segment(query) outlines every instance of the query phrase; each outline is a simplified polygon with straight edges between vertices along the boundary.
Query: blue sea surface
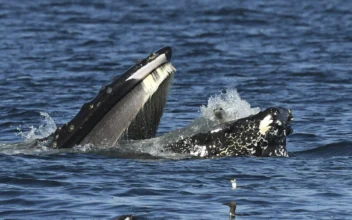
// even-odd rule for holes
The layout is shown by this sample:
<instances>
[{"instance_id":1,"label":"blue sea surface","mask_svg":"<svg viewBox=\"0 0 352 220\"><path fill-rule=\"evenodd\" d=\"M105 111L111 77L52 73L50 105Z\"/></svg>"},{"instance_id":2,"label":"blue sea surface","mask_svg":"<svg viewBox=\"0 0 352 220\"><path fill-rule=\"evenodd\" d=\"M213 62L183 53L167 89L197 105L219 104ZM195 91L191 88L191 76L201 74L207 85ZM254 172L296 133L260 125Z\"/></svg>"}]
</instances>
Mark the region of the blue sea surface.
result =
<instances>
[{"instance_id":1,"label":"blue sea surface","mask_svg":"<svg viewBox=\"0 0 352 220\"><path fill-rule=\"evenodd\" d=\"M193 0L164 1L62 0L0 1L0 219L109 219L130 213L141 219L229 219L229 207L223 204L234 200L237 204L237 219L352 219L352 7L352 1L338 0L285 1L273 0L249 1L225 1ZM173 50L172 63L177 69L157 135L184 127L200 115L200 106L206 105L210 97L228 89L237 90L243 99L255 107L265 108L275 106L281 106L292 109L294 117L293 127L294 133L288 137L287 148L291 155L287 158L231 157L211 159L159 159L125 158L113 155L78 152L62 152L54 153L11 151L18 143L25 144L26 138L39 131L50 133L39 113L50 115L59 126L74 118L83 103L93 98L102 86L126 70L137 60L164 46L171 46ZM229 179L237 179L238 188L233 190Z\"/></svg>"}]
</instances>

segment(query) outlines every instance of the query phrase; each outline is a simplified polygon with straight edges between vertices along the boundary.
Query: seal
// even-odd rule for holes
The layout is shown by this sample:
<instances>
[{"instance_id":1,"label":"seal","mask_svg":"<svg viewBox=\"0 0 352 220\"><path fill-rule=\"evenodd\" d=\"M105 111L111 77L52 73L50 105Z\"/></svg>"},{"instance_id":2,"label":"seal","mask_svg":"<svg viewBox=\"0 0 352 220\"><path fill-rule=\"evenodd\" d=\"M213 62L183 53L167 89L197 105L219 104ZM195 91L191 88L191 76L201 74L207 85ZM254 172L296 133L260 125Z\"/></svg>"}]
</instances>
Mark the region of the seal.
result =
<instances>
[{"instance_id":1,"label":"seal","mask_svg":"<svg viewBox=\"0 0 352 220\"><path fill-rule=\"evenodd\" d=\"M280 156L289 157L286 148L286 137L293 132L291 125L293 118L291 110L280 107L279 108L271 107L257 114L234 121L227 122L214 127L206 132L196 134L192 136L183 138L175 143L172 143L165 146L165 150L176 153L187 154L198 157L206 158L226 156L260 156L264 157L269 156Z\"/></svg>"},{"instance_id":2,"label":"seal","mask_svg":"<svg viewBox=\"0 0 352 220\"><path fill-rule=\"evenodd\" d=\"M218 120L219 123L223 123L226 122L226 112L222 109L224 108L218 107L213 110L213 111L215 119Z\"/></svg>"}]
</instances>

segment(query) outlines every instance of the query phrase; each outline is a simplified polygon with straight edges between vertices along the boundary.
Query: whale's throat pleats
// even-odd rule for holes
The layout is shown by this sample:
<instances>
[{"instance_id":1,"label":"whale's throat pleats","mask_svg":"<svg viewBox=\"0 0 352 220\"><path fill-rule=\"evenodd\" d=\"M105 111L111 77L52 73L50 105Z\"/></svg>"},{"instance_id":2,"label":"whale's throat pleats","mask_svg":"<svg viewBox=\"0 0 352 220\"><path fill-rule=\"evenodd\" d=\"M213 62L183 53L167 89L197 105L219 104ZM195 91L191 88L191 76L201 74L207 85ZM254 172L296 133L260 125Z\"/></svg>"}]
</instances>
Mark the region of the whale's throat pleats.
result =
<instances>
[{"instance_id":1,"label":"whale's throat pleats","mask_svg":"<svg viewBox=\"0 0 352 220\"><path fill-rule=\"evenodd\" d=\"M160 120L162 116L164 107L166 103L169 90L173 77L169 76L162 82L158 89L145 104L134 119L130 124L123 134L120 139L127 140L147 139L155 136Z\"/></svg>"},{"instance_id":2,"label":"whale's throat pleats","mask_svg":"<svg viewBox=\"0 0 352 220\"><path fill-rule=\"evenodd\" d=\"M107 145L111 146L116 144L119 140L136 139L144 139L153 137L155 134L161 118L175 70L171 63L165 63L156 69L142 80L143 81L133 88L128 94L112 107L110 111L97 123L85 138L79 143L82 145L86 144L101 145Z\"/></svg>"}]
</instances>

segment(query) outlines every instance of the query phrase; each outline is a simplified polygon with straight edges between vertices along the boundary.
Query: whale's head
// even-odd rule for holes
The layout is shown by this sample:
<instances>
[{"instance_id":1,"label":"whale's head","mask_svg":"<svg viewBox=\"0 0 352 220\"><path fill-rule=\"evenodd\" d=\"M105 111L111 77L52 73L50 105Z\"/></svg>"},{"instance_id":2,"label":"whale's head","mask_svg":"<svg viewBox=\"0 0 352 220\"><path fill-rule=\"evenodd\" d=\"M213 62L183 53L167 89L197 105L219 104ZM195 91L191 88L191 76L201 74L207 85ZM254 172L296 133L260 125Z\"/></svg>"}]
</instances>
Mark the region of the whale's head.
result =
<instances>
[{"instance_id":1,"label":"whale's head","mask_svg":"<svg viewBox=\"0 0 352 220\"><path fill-rule=\"evenodd\" d=\"M286 149L286 137L292 133L293 131L291 124L294 118L293 119L292 110L281 107L276 108L269 108L260 113L255 117L258 121L259 125L259 130L260 134L264 137L264 141L262 141L260 145L258 145L256 154L259 156L288 156Z\"/></svg>"},{"instance_id":2,"label":"whale's head","mask_svg":"<svg viewBox=\"0 0 352 220\"><path fill-rule=\"evenodd\" d=\"M91 144L95 146L99 146L103 145L112 146L116 145L120 140L130 140L151 138L155 135L167 98L169 87L171 84L175 69L170 62L172 52L170 47L164 47L148 56L147 58L140 60L125 72L113 79L113 81L102 87L96 97L84 104L81 109L72 120L56 130L48 139L52 139L50 146L54 148L69 148L75 145L80 145Z\"/></svg>"},{"instance_id":3,"label":"whale's head","mask_svg":"<svg viewBox=\"0 0 352 220\"><path fill-rule=\"evenodd\" d=\"M292 133L291 123L293 119L291 110L279 107L280 108L269 108L257 114L243 118L219 124L211 128L211 130L206 132L198 133L192 136L183 138L176 142L167 144L166 149L175 153L188 153L193 156L204 157L227 156L256 156L260 157L271 156L288 156L286 149L286 136ZM221 109L215 109L214 113L216 116L225 112Z\"/></svg>"}]
</instances>

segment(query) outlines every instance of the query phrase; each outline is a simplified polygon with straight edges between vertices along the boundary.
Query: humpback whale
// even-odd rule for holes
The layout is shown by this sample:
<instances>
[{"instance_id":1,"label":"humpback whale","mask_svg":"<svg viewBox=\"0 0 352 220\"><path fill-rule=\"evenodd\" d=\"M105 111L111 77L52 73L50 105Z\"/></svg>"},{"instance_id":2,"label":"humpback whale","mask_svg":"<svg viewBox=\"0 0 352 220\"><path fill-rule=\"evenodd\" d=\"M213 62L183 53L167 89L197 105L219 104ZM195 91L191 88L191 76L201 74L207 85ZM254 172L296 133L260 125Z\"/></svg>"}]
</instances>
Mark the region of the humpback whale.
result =
<instances>
[{"instance_id":1,"label":"humpback whale","mask_svg":"<svg viewBox=\"0 0 352 220\"><path fill-rule=\"evenodd\" d=\"M103 145L114 146L121 140L132 140L145 139L154 137L161 117L175 69L170 62L172 52L170 47L165 47L151 54L146 58L139 61L120 76L116 77L112 82L107 85L102 87L97 96L92 100L84 104L78 113L72 120L61 127L58 127L56 131L44 140L48 141L50 147L57 148L70 148L76 145L80 145L91 144L95 146L99 146Z\"/></svg>"},{"instance_id":2,"label":"humpback whale","mask_svg":"<svg viewBox=\"0 0 352 220\"><path fill-rule=\"evenodd\" d=\"M233 121L226 122L213 127L209 131L199 133L179 140L175 143L167 144L164 149L175 153L188 154L193 156L206 158L210 157L229 156L283 156L287 157L288 155L286 148L286 137L293 132L291 125L293 118L292 111L283 107L276 108L272 107L265 110L254 115Z\"/></svg>"},{"instance_id":3,"label":"humpback whale","mask_svg":"<svg viewBox=\"0 0 352 220\"><path fill-rule=\"evenodd\" d=\"M156 51L134 65L107 85L103 86L95 98L83 105L75 117L46 138L39 140L40 144L44 140L47 146L54 148L71 148L77 145L82 145L90 144L94 146L117 146L124 141L147 139L153 138L156 133L174 74L176 70L170 62L172 53L170 46ZM185 137L181 134L183 129L175 131L176 139L163 141L161 152L168 152L184 154L203 158L227 156L288 156L286 148L286 136L292 133L291 122L293 118L291 110L281 107L277 108L273 107L253 115L233 121L229 121L225 111L220 107L213 110L214 117L217 122L209 129L202 129ZM165 135L165 140L174 135Z\"/></svg>"}]
</instances>

